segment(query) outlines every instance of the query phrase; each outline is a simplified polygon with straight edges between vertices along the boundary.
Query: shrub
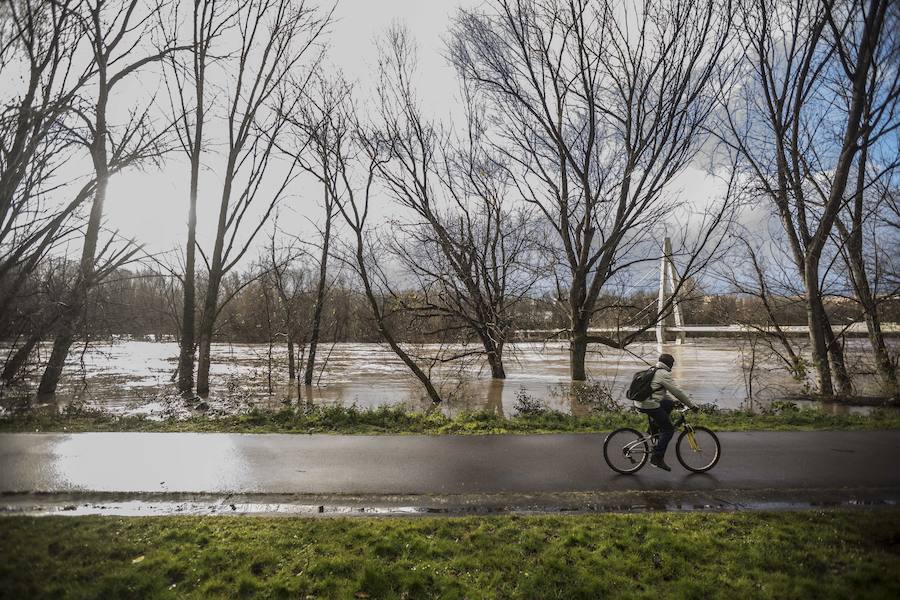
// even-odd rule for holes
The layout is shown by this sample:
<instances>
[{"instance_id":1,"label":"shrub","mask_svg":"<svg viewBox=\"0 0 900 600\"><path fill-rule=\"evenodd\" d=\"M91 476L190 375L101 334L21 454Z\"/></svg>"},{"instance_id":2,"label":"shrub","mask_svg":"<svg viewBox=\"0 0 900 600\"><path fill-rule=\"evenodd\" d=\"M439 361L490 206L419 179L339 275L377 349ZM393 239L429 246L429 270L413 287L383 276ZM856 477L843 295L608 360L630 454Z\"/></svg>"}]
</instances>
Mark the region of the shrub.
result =
<instances>
[{"instance_id":1,"label":"shrub","mask_svg":"<svg viewBox=\"0 0 900 600\"><path fill-rule=\"evenodd\" d=\"M548 408L543 400L536 398L531 395L522 387L517 393L514 405L514 409L518 415L541 415L547 412Z\"/></svg>"},{"instance_id":2,"label":"shrub","mask_svg":"<svg viewBox=\"0 0 900 600\"><path fill-rule=\"evenodd\" d=\"M768 406L761 409L762 414L776 415L780 415L798 413L800 410L795 402L784 400L775 400Z\"/></svg>"},{"instance_id":3,"label":"shrub","mask_svg":"<svg viewBox=\"0 0 900 600\"><path fill-rule=\"evenodd\" d=\"M613 396L611 388L607 384L597 381L591 380L583 382L574 382L572 388L572 393L576 402L590 407L592 411L599 412L617 412L623 409L622 404Z\"/></svg>"}]
</instances>

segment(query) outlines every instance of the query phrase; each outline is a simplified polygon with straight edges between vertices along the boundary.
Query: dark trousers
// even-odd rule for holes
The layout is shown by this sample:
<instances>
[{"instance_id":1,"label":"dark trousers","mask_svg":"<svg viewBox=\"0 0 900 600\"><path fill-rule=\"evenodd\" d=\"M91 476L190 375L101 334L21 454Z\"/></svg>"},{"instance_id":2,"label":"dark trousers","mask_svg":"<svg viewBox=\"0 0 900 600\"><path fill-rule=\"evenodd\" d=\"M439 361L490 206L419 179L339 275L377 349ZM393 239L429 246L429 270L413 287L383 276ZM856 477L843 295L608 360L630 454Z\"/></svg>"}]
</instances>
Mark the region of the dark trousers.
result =
<instances>
[{"instance_id":1,"label":"dark trousers","mask_svg":"<svg viewBox=\"0 0 900 600\"><path fill-rule=\"evenodd\" d=\"M660 407L653 409L638 409L642 412L648 415L650 423L650 433L653 434L659 433L656 444L653 450L653 455L657 457L663 458L669 443L674 435L675 430L670 418L670 414L674 408L674 402L667 397L660 401Z\"/></svg>"}]
</instances>

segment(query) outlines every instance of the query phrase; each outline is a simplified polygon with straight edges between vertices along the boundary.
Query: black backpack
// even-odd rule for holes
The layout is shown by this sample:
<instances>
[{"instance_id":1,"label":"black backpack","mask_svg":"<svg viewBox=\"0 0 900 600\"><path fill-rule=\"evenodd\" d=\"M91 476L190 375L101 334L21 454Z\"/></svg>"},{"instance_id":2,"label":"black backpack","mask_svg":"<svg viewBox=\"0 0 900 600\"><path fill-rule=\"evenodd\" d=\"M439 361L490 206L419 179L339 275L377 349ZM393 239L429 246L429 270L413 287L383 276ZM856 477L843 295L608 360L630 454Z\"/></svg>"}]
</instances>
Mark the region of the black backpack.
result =
<instances>
[{"instance_id":1,"label":"black backpack","mask_svg":"<svg viewBox=\"0 0 900 600\"><path fill-rule=\"evenodd\" d=\"M656 366L651 368L638 372L633 376L632 381L626 394L627 399L637 402L643 402L653 394L652 381L657 370Z\"/></svg>"}]
</instances>

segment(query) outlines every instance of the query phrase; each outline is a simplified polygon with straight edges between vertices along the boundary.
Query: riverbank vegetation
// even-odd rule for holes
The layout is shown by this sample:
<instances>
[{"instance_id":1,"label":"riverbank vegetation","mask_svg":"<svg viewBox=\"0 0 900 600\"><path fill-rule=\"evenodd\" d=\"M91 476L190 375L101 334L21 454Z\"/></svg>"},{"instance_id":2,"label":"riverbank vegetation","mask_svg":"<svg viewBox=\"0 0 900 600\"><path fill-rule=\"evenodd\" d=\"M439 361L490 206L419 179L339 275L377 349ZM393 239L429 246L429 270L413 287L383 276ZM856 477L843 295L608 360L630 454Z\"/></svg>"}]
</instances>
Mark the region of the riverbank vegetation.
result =
<instances>
[{"instance_id":1,"label":"riverbank vegetation","mask_svg":"<svg viewBox=\"0 0 900 600\"><path fill-rule=\"evenodd\" d=\"M273 433L386 434L483 434L580 433L601 432L624 426L640 428L646 427L646 417L630 411L598 410L582 415L571 415L537 406L509 418L488 411L462 412L449 416L439 411L413 412L401 407L381 407L373 409L318 405L282 408L276 411L255 408L241 414L217 415L194 414L183 418L153 419L143 415L117 415L72 404L62 411L32 410L0 417L0 432L77 432L100 431ZM779 430L855 430L900 428L900 413L896 409L875 408L868 414L830 414L818 408L802 409L789 402L777 402L760 412L719 410L709 406L690 416L690 422L723 431Z\"/></svg>"},{"instance_id":2,"label":"riverbank vegetation","mask_svg":"<svg viewBox=\"0 0 900 600\"><path fill-rule=\"evenodd\" d=\"M635 598L677 597L682 598L894 598L900 596L900 510L763 513L675 514L671 513L570 516L513 516L405 519L389 518L325 519L303 518L177 517L128 518L98 517L2 518L0 526L0 598L107 597L174 597L369 598Z\"/></svg>"}]
</instances>

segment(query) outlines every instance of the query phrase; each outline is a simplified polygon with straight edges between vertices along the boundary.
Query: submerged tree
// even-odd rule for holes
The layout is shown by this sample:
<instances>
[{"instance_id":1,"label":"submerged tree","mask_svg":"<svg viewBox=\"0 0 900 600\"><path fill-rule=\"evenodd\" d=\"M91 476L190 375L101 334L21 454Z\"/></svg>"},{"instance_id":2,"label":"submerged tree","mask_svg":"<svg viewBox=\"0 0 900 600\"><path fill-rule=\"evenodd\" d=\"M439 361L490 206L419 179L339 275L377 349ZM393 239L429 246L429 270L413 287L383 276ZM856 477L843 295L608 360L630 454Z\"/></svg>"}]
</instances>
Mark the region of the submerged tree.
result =
<instances>
[{"instance_id":1,"label":"submerged tree","mask_svg":"<svg viewBox=\"0 0 900 600\"><path fill-rule=\"evenodd\" d=\"M344 105L350 93L350 87L339 75L330 81L320 71L307 86L293 82L294 92L300 99L297 114L287 116L295 133L292 146L285 145L284 152L298 161L302 168L322 185L324 214L320 228L321 246L319 250L318 271L308 341L309 353L305 364L303 381L306 386L312 385L328 284L329 257L332 251L333 225L338 212L334 193L340 181L333 149L349 136L351 123L344 109Z\"/></svg>"},{"instance_id":2,"label":"submerged tree","mask_svg":"<svg viewBox=\"0 0 900 600\"><path fill-rule=\"evenodd\" d=\"M426 321L439 321L438 328L466 341L474 337L482 349L458 352L441 360L449 361L469 354L486 356L493 378L506 378L502 352L513 327L511 316L515 304L529 292L540 275L538 262L539 231L527 207L514 205L512 175L504 162L485 141L483 108L466 92L466 124L463 135L442 134L423 114L412 83L415 72L415 52L407 30L395 27L388 31L381 53L381 76L378 87L375 127L378 140L390 147L390 159L378 164L377 176L399 208L410 213L411 221L400 214L394 218L393 254L414 278L421 292L400 301Z\"/></svg>"},{"instance_id":3,"label":"submerged tree","mask_svg":"<svg viewBox=\"0 0 900 600\"><path fill-rule=\"evenodd\" d=\"M219 295L222 278L240 262L296 175L296 161L291 161L273 182L271 168L278 139L284 134L288 115L295 111L297 99L286 93L283 84L292 73L296 76L303 70L310 72L317 64L320 54L317 42L328 24L331 16L323 16L304 2L285 0L253 0L242 5L237 17L240 47L223 64L228 82L224 85L228 95L224 108L226 139L219 207L214 246L208 264L208 282L199 329L199 345L197 393L208 394L211 344L217 317L222 307ZM260 214L254 216L251 207Z\"/></svg>"},{"instance_id":4,"label":"submerged tree","mask_svg":"<svg viewBox=\"0 0 900 600\"><path fill-rule=\"evenodd\" d=\"M38 343L49 333L59 316L56 311L41 309L24 314L18 303L27 288L31 294L44 273L56 271L52 267L46 270L40 268L50 253L77 232L79 210L94 193L95 181L91 176L72 183L61 173L66 162L78 156L78 139L69 132L75 118L75 102L95 72L93 63L83 64L77 53L84 43L84 25L75 11L79 4L73 0L47 3L28 1L5 3L0 21L0 69L5 74L20 76L24 86L12 85L4 86L0 124L0 328L4 337L22 336L22 342L8 355L1 378L8 383L16 376Z\"/></svg>"},{"instance_id":5,"label":"submerged tree","mask_svg":"<svg viewBox=\"0 0 900 600\"><path fill-rule=\"evenodd\" d=\"M818 392L823 395L851 393L851 381L844 362L843 349L825 309L823 283L829 269L822 259L842 209L846 206L850 179L855 167L862 177L866 170L865 151L886 133L897 128L894 111L898 90L896 59L897 4L888 0L859 0L839 4L823 0L812 2L797 0L759 0L747 4L742 13L745 83L723 112L727 121L723 138L739 158L753 199L769 205L784 229L795 271L803 282L812 357Z\"/></svg>"},{"instance_id":6,"label":"submerged tree","mask_svg":"<svg viewBox=\"0 0 900 600\"><path fill-rule=\"evenodd\" d=\"M156 4L147 9L136 0L97 1L78 4L75 18L83 23L84 33L90 48L95 96L80 99L80 104L75 111L81 122L72 132L89 153L94 172L93 194L78 271L65 299L58 307L54 345L39 387L41 393L55 392L69 350L75 338L77 326L83 314L88 293L104 275L110 273L132 258L138 249L127 244L116 248L114 237L100 246L100 235L108 184L113 173L158 157L162 150L160 143L162 133L153 129L148 102L142 106L131 106L129 119L121 125L109 121L117 99L113 94L117 84L135 75L141 68L161 60L179 48L165 41L161 48L140 52L141 40L151 36L160 6Z\"/></svg>"},{"instance_id":7,"label":"submerged tree","mask_svg":"<svg viewBox=\"0 0 900 600\"><path fill-rule=\"evenodd\" d=\"M725 55L731 29L731 2L645 1L637 4L572 0L492 0L486 10L460 11L453 26L451 58L462 76L475 87L499 122L496 147L505 153L521 195L538 210L556 238L558 299L568 312L572 380L584 380L587 345L594 340L622 346L632 338L616 339L588 335L604 286L618 273L643 260L658 260L661 228L681 206L665 194L666 187L696 156L703 138L703 128L721 90L715 76L728 65ZM675 249L683 263L682 280L695 274L719 239L716 232L730 214L725 200L700 227L691 248Z\"/></svg>"},{"instance_id":8,"label":"submerged tree","mask_svg":"<svg viewBox=\"0 0 900 600\"><path fill-rule=\"evenodd\" d=\"M893 395L898 391L897 369L887 344L882 326L881 310L883 305L900 293L900 285L892 284L886 275L886 271L896 267L890 256L890 242L884 243L880 238L884 235L890 236L882 221L885 214L885 205L893 172L900 163L900 157L886 170L880 169L886 163L880 162L874 174L867 160L869 149L865 144L860 152L851 200L835 220L838 250L845 265L853 296L861 306L874 361L874 366L883 391L888 395ZM872 180L873 176L884 181Z\"/></svg>"},{"instance_id":9,"label":"submerged tree","mask_svg":"<svg viewBox=\"0 0 900 600\"><path fill-rule=\"evenodd\" d=\"M297 376L297 364L296 347L301 346L301 361L305 351L308 323L304 313L307 308L307 274L299 260L306 255L306 251L298 246L295 239L280 247L276 240L277 222L276 227L269 239L266 258L264 264L264 278L276 292L279 323L278 335L284 337L288 352L288 378L293 381Z\"/></svg>"},{"instance_id":10,"label":"submerged tree","mask_svg":"<svg viewBox=\"0 0 900 600\"><path fill-rule=\"evenodd\" d=\"M381 259L385 250L372 230L371 210L376 192L376 179L381 165L392 158L391 144L380 136L377 129L360 121L352 105L352 98L345 95L330 117L340 123L346 123L350 127L333 127L331 140L327 147L331 158L328 163L334 165L335 177L324 180L331 187L330 194L349 230L350 239L346 256L341 259L357 276L362 285L364 298L379 335L423 386L429 399L435 404L441 402L441 397L427 372L417 362L414 356L405 349L392 324L399 308L392 294L384 289L387 279Z\"/></svg>"},{"instance_id":11,"label":"submerged tree","mask_svg":"<svg viewBox=\"0 0 900 600\"><path fill-rule=\"evenodd\" d=\"M183 394L189 394L193 391L196 344L196 290L197 204L203 153L207 148L207 121L214 111L213 96L209 89L208 77L219 57L215 54L219 40L237 26L238 4L219 0L195 0L190 16L190 51L178 56L172 55L166 78L172 111L175 116L175 128L180 148L188 158L190 167L188 197L187 240L185 245L180 345L178 368L178 389ZM176 28L181 22L179 11L179 3L169 19Z\"/></svg>"}]
</instances>

